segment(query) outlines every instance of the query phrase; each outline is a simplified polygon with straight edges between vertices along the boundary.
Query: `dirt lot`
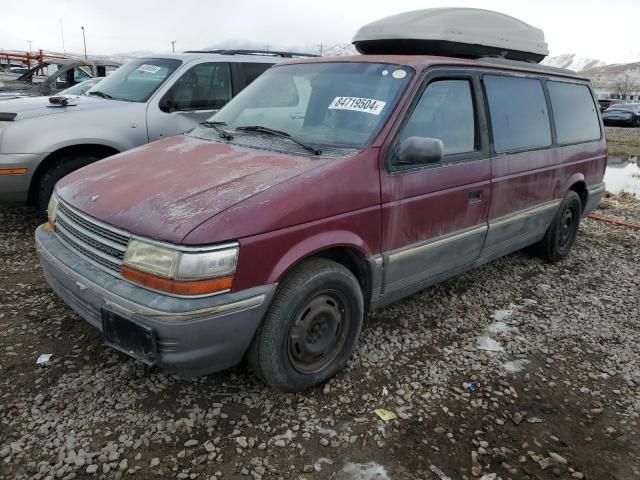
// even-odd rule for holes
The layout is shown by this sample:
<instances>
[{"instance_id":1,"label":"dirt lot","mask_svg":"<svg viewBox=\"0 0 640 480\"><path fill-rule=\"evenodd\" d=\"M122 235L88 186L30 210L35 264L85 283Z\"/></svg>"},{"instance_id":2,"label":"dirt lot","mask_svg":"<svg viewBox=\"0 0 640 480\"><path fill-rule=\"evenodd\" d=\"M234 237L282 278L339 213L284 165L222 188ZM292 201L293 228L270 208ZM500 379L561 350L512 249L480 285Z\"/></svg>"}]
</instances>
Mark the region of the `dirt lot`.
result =
<instances>
[{"instance_id":1,"label":"dirt lot","mask_svg":"<svg viewBox=\"0 0 640 480\"><path fill-rule=\"evenodd\" d=\"M610 155L629 155L636 156L640 155L640 129L636 128L610 127L605 127L606 134Z\"/></svg>"},{"instance_id":2,"label":"dirt lot","mask_svg":"<svg viewBox=\"0 0 640 480\"><path fill-rule=\"evenodd\" d=\"M285 395L266 388L244 367L197 380L181 379L144 366L101 345L100 335L55 297L41 276L31 240L38 218L28 209L0 207L0 478L60 478L327 479L549 479L553 478L640 479L640 301L640 231L586 219L571 259L553 266L519 252L368 316L358 348L348 369L325 386L304 394ZM607 199L600 213L640 223L640 202L632 198ZM373 411L379 408L391 409L399 418L384 423ZM503 351L493 352L475 348L487 344L484 336L493 339ZM35 365L41 353L53 353L49 364Z\"/></svg>"}]
</instances>

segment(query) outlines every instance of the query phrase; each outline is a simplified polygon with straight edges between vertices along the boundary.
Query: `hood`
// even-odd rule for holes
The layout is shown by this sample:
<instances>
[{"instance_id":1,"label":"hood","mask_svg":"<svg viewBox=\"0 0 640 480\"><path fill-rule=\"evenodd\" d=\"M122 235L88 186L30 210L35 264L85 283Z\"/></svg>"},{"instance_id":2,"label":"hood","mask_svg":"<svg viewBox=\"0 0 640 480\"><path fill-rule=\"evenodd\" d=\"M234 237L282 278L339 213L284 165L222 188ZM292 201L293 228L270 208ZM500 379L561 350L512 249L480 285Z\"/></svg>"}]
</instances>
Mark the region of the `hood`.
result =
<instances>
[{"instance_id":1,"label":"hood","mask_svg":"<svg viewBox=\"0 0 640 480\"><path fill-rule=\"evenodd\" d=\"M227 209L285 181L330 161L322 158L292 155L253 149L186 136L178 136L140 147L101 161L72 173L58 183L56 191L62 200L85 213L111 225L138 235L172 243L181 243L187 234L200 224Z\"/></svg>"},{"instance_id":2,"label":"hood","mask_svg":"<svg viewBox=\"0 0 640 480\"><path fill-rule=\"evenodd\" d=\"M37 97L23 97L4 100L0 101L0 112L7 113L17 113L16 121L24 119L46 115L69 113L76 111L115 108L121 107L123 102L92 97L83 96L79 96L76 101L76 105L64 107L58 106L52 106L49 101L49 97L39 96Z\"/></svg>"},{"instance_id":3,"label":"hood","mask_svg":"<svg viewBox=\"0 0 640 480\"><path fill-rule=\"evenodd\" d=\"M4 80L0 82L0 93L4 92L23 91L32 89L34 86L34 84L30 82L26 82L15 80Z\"/></svg>"},{"instance_id":4,"label":"hood","mask_svg":"<svg viewBox=\"0 0 640 480\"><path fill-rule=\"evenodd\" d=\"M40 96L42 95L40 91L37 87L31 87L25 86L21 87L17 86L14 88L6 89L0 88L0 100L5 100L17 98L22 98L30 96Z\"/></svg>"}]
</instances>

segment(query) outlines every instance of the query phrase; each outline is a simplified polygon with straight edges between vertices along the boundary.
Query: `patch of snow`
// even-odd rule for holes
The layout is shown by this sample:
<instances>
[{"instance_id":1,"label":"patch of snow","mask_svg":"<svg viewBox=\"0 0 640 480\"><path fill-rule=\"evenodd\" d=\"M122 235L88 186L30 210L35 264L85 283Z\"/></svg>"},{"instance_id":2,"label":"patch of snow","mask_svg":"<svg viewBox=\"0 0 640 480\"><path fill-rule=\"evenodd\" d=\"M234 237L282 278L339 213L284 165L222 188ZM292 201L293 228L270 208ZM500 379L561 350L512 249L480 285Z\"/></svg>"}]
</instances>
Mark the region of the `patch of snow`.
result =
<instances>
[{"instance_id":1,"label":"patch of snow","mask_svg":"<svg viewBox=\"0 0 640 480\"><path fill-rule=\"evenodd\" d=\"M526 359L516 359L518 360L509 361L503 364L502 366L505 371L509 373L517 373L523 370L526 365L530 363L530 361Z\"/></svg>"},{"instance_id":2,"label":"patch of snow","mask_svg":"<svg viewBox=\"0 0 640 480\"><path fill-rule=\"evenodd\" d=\"M317 430L320 434L328 436L331 438L335 437L337 434L336 430L321 427L317 427Z\"/></svg>"},{"instance_id":3,"label":"patch of snow","mask_svg":"<svg viewBox=\"0 0 640 480\"><path fill-rule=\"evenodd\" d=\"M391 480L385 468L377 463L371 462L367 464L360 464L348 462L345 466L332 477L335 480Z\"/></svg>"},{"instance_id":4,"label":"patch of snow","mask_svg":"<svg viewBox=\"0 0 640 480\"><path fill-rule=\"evenodd\" d=\"M474 341L474 347L479 350L482 350L494 352L501 352L505 349L496 341L490 337L486 336L479 336Z\"/></svg>"},{"instance_id":5,"label":"patch of snow","mask_svg":"<svg viewBox=\"0 0 640 480\"><path fill-rule=\"evenodd\" d=\"M513 310L509 309L500 309L493 312L490 317L497 322L501 322L513 315Z\"/></svg>"},{"instance_id":6,"label":"patch of snow","mask_svg":"<svg viewBox=\"0 0 640 480\"><path fill-rule=\"evenodd\" d=\"M324 457L322 457L316 461L314 465L314 469L316 472L320 472L323 464L327 464L330 465L334 463L331 459Z\"/></svg>"},{"instance_id":7,"label":"patch of snow","mask_svg":"<svg viewBox=\"0 0 640 480\"><path fill-rule=\"evenodd\" d=\"M508 325L502 321L498 321L489 325L487 328L488 333L493 334L500 334L507 335L511 334L513 328Z\"/></svg>"},{"instance_id":8,"label":"patch of snow","mask_svg":"<svg viewBox=\"0 0 640 480\"><path fill-rule=\"evenodd\" d=\"M37 358L36 363L39 365L48 364L53 354L52 353L48 353L46 354L42 354Z\"/></svg>"},{"instance_id":9,"label":"patch of snow","mask_svg":"<svg viewBox=\"0 0 640 480\"><path fill-rule=\"evenodd\" d=\"M564 68L579 72L585 70L606 66L608 63L602 60L585 57L574 54L565 54L557 56L545 58L540 64L560 68Z\"/></svg>"},{"instance_id":10,"label":"patch of snow","mask_svg":"<svg viewBox=\"0 0 640 480\"><path fill-rule=\"evenodd\" d=\"M604 179L606 183L607 190L613 193L617 194L623 191L640 195L640 165L637 158L633 157L618 164L609 164L606 170Z\"/></svg>"}]
</instances>

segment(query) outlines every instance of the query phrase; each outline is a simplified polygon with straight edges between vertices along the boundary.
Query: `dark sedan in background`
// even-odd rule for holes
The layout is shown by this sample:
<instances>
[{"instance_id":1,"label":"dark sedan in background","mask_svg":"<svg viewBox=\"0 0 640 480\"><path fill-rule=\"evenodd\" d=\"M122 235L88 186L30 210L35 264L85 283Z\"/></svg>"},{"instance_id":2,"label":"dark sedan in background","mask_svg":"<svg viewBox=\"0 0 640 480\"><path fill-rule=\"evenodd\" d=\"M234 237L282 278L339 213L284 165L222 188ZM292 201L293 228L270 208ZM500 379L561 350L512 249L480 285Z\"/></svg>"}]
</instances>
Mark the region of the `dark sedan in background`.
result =
<instances>
[{"instance_id":1,"label":"dark sedan in background","mask_svg":"<svg viewBox=\"0 0 640 480\"><path fill-rule=\"evenodd\" d=\"M606 126L619 126L640 127L640 103L626 103L622 104L614 104L601 114L603 121Z\"/></svg>"},{"instance_id":2,"label":"dark sedan in background","mask_svg":"<svg viewBox=\"0 0 640 480\"><path fill-rule=\"evenodd\" d=\"M616 104L628 103L627 102L627 101L619 99L599 99L598 102L600 110L600 112L603 112L612 106Z\"/></svg>"}]
</instances>

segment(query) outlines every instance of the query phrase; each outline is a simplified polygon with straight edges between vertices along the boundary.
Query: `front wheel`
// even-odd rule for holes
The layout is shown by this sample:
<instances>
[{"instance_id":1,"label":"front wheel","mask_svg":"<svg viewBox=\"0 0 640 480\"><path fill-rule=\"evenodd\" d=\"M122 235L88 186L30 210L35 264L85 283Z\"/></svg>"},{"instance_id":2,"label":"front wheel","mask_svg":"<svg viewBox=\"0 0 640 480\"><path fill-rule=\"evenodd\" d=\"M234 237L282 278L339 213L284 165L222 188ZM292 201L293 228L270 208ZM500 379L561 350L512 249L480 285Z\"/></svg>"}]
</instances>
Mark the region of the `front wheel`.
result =
<instances>
[{"instance_id":1,"label":"front wheel","mask_svg":"<svg viewBox=\"0 0 640 480\"><path fill-rule=\"evenodd\" d=\"M61 179L72 172L90 164L100 159L99 157L93 155L83 154L74 154L61 157L51 165L47 167L38 180L37 189L35 193L35 203L38 209L44 212L47 209L48 203L54 191L55 184Z\"/></svg>"},{"instance_id":2,"label":"front wheel","mask_svg":"<svg viewBox=\"0 0 640 480\"><path fill-rule=\"evenodd\" d=\"M551 262L556 262L568 257L576 239L582 213L582 205L579 195L574 191L569 191L565 196L555 216L544 237L538 245L538 252L540 257Z\"/></svg>"},{"instance_id":3,"label":"front wheel","mask_svg":"<svg viewBox=\"0 0 640 480\"><path fill-rule=\"evenodd\" d=\"M248 353L249 364L256 374L269 385L283 391L293 392L308 389L332 377L347 364L356 343L362 324L364 312L362 291L357 280L351 272L340 264L324 259L312 259L295 268L280 285L267 315L259 328Z\"/></svg>"}]
</instances>

